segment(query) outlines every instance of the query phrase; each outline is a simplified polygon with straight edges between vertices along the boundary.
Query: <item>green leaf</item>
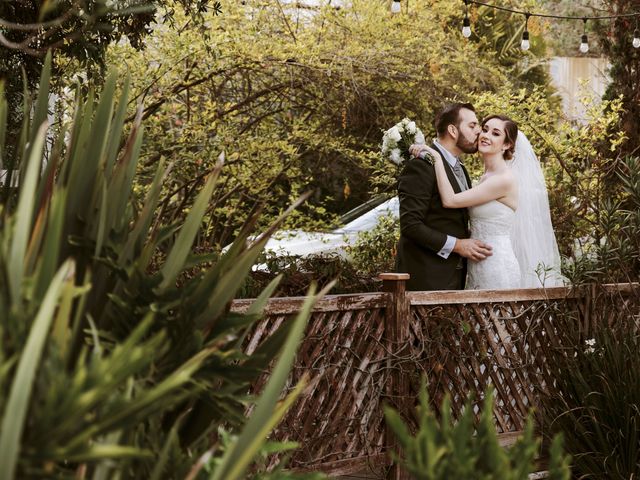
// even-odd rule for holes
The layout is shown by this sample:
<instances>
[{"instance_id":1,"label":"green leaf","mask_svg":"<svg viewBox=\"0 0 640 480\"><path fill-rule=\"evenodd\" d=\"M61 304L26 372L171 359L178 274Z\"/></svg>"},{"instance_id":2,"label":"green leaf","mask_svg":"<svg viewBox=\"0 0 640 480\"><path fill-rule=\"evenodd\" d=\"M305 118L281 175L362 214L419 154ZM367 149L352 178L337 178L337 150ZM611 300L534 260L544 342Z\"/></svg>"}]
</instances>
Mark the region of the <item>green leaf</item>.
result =
<instances>
[{"instance_id":1,"label":"green leaf","mask_svg":"<svg viewBox=\"0 0 640 480\"><path fill-rule=\"evenodd\" d=\"M142 458L153 458L153 454L151 451L134 447L115 445L110 445L92 444L87 450L77 454L69 453L65 454L65 460L69 462L80 463L93 462L105 459Z\"/></svg>"},{"instance_id":2,"label":"green leaf","mask_svg":"<svg viewBox=\"0 0 640 480\"><path fill-rule=\"evenodd\" d=\"M248 316L260 318L264 315L264 309L268 301L271 297L284 275L279 275L274 278L254 301L244 314ZM249 333L249 328L237 339L236 344L237 348L241 348L242 345L246 337ZM212 333L213 338L217 335L215 327Z\"/></svg>"},{"instance_id":3,"label":"green leaf","mask_svg":"<svg viewBox=\"0 0 640 480\"><path fill-rule=\"evenodd\" d=\"M5 165L4 153L5 144L7 113L7 102L5 96L4 86L4 82L0 81L0 168L6 168Z\"/></svg>"},{"instance_id":4,"label":"green leaf","mask_svg":"<svg viewBox=\"0 0 640 480\"><path fill-rule=\"evenodd\" d=\"M122 136L123 128L127 112L127 103L130 86L130 79L128 75L125 79L119 98L118 106L112 123L110 135L107 143L105 167L105 174L109 180L110 179L114 165L120 146L120 141Z\"/></svg>"},{"instance_id":5,"label":"green leaf","mask_svg":"<svg viewBox=\"0 0 640 480\"><path fill-rule=\"evenodd\" d=\"M264 237L239 256L229 271L222 276L216 285L214 290L210 294L207 308L195 320L197 326L202 328L209 324L213 326L220 315L227 307L229 301L232 300L238 290L245 281L248 273L263 249L269 238Z\"/></svg>"},{"instance_id":6,"label":"green leaf","mask_svg":"<svg viewBox=\"0 0 640 480\"><path fill-rule=\"evenodd\" d=\"M9 258L9 276L12 299L15 308L19 307L25 264L25 255L30 236L34 211L35 194L40 170L42 154L47 127L46 123L40 127L32 148L26 175L23 182L20 186L20 192L12 241Z\"/></svg>"},{"instance_id":7,"label":"green leaf","mask_svg":"<svg viewBox=\"0 0 640 480\"><path fill-rule=\"evenodd\" d=\"M168 257L161 270L163 280L158 289L162 291L166 290L169 286L173 285L178 275L182 270L186 259L191 249L195 237L201 226L202 218L208 207L211 196L218 174L219 170L215 170L209 177L204 187L197 197L193 207L186 219L184 224Z\"/></svg>"},{"instance_id":8,"label":"green leaf","mask_svg":"<svg viewBox=\"0 0 640 480\"><path fill-rule=\"evenodd\" d=\"M178 421L171 429L168 435L162 450L156 460L154 468L149 479L150 480L161 480L162 478L163 471L169 459L169 455L171 448L176 446L178 443L178 429L180 425L180 421Z\"/></svg>"},{"instance_id":9,"label":"green leaf","mask_svg":"<svg viewBox=\"0 0 640 480\"><path fill-rule=\"evenodd\" d=\"M163 181L171 170L171 165L165 171L164 166L164 161L161 160L158 167L153 181L145 199L144 206L138 217L134 226L128 236L126 243L119 253L118 264L123 267L131 260L137 247L140 247L145 240L149 230L161 191Z\"/></svg>"},{"instance_id":10,"label":"green leaf","mask_svg":"<svg viewBox=\"0 0 640 480\"><path fill-rule=\"evenodd\" d=\"M36 373L58 302L66 282L73 284L74 262L66 261L54 278L35 318L20 358L3 415L0 436L0 478L10 480L14 478L20 450L22 433L25 426L25 420Z\"/></svg>"},{"instance_id":11,"label":"green leaf","mask_svg":"<svg viewBox=\"0 0 640 480\"><path fill-rule=\"evenodd\" d=\"M263 393L258 400L255 409L240 435L226 452L218 469L210 476L210 480L235 480L242 477L246 469L265 441L268 433L284 413L283 409L277 410L276 406L294 361L297 349L305 329L312 308L317 300L312 287L299 313L293 322L293 326L283 347L280 356ZM290 395L287 400L292 403L294 398ZM300 391L302 385L298 385L296 391Z\"/></svg>"},{"instance_id":12,"label":"green leaf","mask_svg":"<svg viewBox=\"0 0 640 480\"><path fill-rule=\"evenodd\" d=\"M39 129L41 125L47 122L49 98L49 90L52 56L51 51L49 51L46 56L43 68L41 74L38 93L38 97L36 102L35 109L31 124L33 128ZM36 137L38 134L35 129L31 134L29 141L29 146L35 146ZM29 148L27 150L27 156L30 152Z\"/></svg>"},{"instance_id":13,"label":"green leaf","mask_svg":"<svg viewBox=\"0 0 640 480\"><path fill-rule=\"evenodd\" d=\"M82 105L78 105L74 119L72 134L67 161L63 162L63 168L62 177L67 185L68 197L66 212L67 220L67 225L72 225L77 221L80 211L87 206L81 204L81 200L82 193L92 182L94 171L85 168L84 163L87 153L87 146L91 132L94 103L93 93L90 91L87 101Z\"/></svg>"},{"instance_id":14,"label":"green leaf","mask_svg":"<svg viewBox=\"0 0 640 480\"><path fill-rule=\"evenodd\" d=\"M135 123L131 131L128 139L121 159L116 166L109 185L109 191L108 196L113 203L109 208L107 224L109 229L114 228L127 228L127 220L126 211L130 204L133 177L134 177L143 140L143 129L139 123Z\"/></svg>"},{"instance_id":15,"label":"green leaf","mask_svg":"<svg viewBox=\"0 0 640 480\"><path fill-rule=\"evenodd\" d=\"M100 178L98 182L98 186L100 194L98 214L98 218L94 256L97 257L100 255L105 238L106 230L106 222L107 212L109 211L108 206L109 199L107 193L107 188L104 179Z\"/></svg>"}]
</instances>

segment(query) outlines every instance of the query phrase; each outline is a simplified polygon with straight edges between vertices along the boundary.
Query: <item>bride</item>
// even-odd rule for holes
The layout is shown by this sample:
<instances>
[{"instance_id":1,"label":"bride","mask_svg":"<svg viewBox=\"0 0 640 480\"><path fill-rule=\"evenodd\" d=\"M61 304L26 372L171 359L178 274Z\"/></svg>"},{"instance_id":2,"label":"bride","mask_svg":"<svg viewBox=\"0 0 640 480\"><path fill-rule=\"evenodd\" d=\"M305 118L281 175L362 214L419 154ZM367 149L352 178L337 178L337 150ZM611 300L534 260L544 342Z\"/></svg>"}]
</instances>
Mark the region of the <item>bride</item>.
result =
<instances>
[{"instance_id":1,"label":"bride","mask_svg":"<svg viewBox=\"0 0 640 480\"><path fill-rule=\"evenodd\" d=\"M467 289L496 289L537 288L563 285L562 278L559 273L560 258L551 222L545 181L537 158L526 136L518 128L514 121L504 115L493 115L484 119L478 141L478 151L484 163L485 171L477 185L460 193L455 193L450 183L440 154L435 149L425 147L433 158L439 191L445 208L469 208L471 237L484 241L493 247L493 255L482 261L469 263L467 283Z\"/></svg>"}]
</instances>

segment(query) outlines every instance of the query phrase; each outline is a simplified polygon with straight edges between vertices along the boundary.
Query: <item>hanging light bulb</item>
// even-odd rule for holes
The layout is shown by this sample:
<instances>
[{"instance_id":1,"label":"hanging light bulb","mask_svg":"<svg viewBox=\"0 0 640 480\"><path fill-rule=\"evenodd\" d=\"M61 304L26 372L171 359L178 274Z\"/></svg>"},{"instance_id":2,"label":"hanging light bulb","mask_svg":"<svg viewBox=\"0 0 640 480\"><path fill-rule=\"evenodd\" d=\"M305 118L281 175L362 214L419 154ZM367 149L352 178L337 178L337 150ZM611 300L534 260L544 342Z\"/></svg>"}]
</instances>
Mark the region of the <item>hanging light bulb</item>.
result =
<instances>
[{"instance_id":1,"label":"hanging light bulb","mask_svg":"<svg viewBox=\"0 0 640 480\"><path fill-rule=\"evenodd\" d=\"M640 31L636 28L634 31L634 37L632 43L633 47L636 48L640 48Z\"/></svg>"},{"instance_id":2,"label":"hanging light bulb","mask_svg":"<svg viewBox=\"0 0 640 480\"><path fill-rule=\"evenodd\" d=\"M401 12L401 7L400 0L393 0L391 6L391 12L395 14Z\"/></svg>"},{"instance_id":3,"label":"hanging light bulb","mask_svg":"<svg viewBox=\"0 0 640 480\"><path fill-rule=\"evenodd\" d=\"M581 38L581 43L579 48L580 52L585 53L587 53L589 50L588 38L586 32L586 27L587 19L583 18L584 27L583 34Z\"/></svg>"},{"instance_id":4,"label":"hanging light bulb","mask_svg":"<svg viewBox=\"0 0 640 480\"><path fill-rule=\"evenodd\" d=\"M524 52L525 51L529 50L530 46L529 34L528 29L528 21L530 16L527 12L526 16L525 27L522 38L521 44L521 48Z\"/></svg>"},{"instance_id":5,"label":"hanging light bulb","mask_svg":"<svg viewBox=\"0 0 640 480\"><path fill-rule=\"evenodd\" d=\"M524 31L521 43L521 48L524 52L525 51L529 50L530 46L529 33L528 31Z\"/></svg>"},{"instance_id":6,"label":"hanging light bulb","mask_svg":"<svg viewBox=\"0 0 640 480\"><path fill-rule=\"evenodd\" d=\"M470 22L469 17L465 16L463 23L462 33L465 38L469 38L470 37L472 32L471 31Z\"/></svg>"},{"instance_id":7,"label":"hanging light bulb","mask_svg":"<svg viewBox=\"0 0 640 480\"><path fill-rule=\"evenodd\" d=\"M589 51L589 47L587 35L585 34L583 34L581 38L581 43L579 48L580 52L585 53L586 53Z\"/></svg>"},{"instance_id":8,"label":"hanging light bulb","mask_svg":"<svg viewBox=\"0 0 640 480\"><path fill-rule=\"evenodd\" d=\"M463 24L462 33L465 38L469 38L470 37L472 32L471 33L470 21L468 17L468 0L464 0L465 6L465 15L463 20Z\"/></svg>"}]
</instances>

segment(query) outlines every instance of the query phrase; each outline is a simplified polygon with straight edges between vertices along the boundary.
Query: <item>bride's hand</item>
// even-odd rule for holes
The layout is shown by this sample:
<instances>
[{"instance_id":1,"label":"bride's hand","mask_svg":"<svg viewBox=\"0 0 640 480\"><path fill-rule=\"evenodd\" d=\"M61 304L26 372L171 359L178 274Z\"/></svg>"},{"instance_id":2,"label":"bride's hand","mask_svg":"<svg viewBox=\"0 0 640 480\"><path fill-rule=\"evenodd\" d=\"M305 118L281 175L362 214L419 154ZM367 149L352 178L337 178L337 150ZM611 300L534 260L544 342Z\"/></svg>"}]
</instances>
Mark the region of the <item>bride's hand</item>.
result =
<instances>
[{"instance_id":1,"label":"bride's hand","mask_svg":"<svg viewBox=\"0 0 640 480\"><path fill-rule=\"evenodd\" d=\"M424 145L424 146L423 150L427 152L433 159L435 162L440 161L442 161L442 158L439 152L431 147Z\"/></svg>"},{"instance_id":2,"label":"bride's hand","mask_svg":"<svg viewBox=\"0 0 640 480\"><path fill-rule=\"evenodd\" d=\"M417 158L419 158L420 153L425 150L426 145L422 144L412 144L409 148L409 153L413 156Z\"/></svg>"},{"instance_id":3,"label":"bride's hand","mask_svg":"<svg viewBox=\"0 0 640 480\"><path fill-rule=\"evenodd\" d=\"M423 144L414 144L409 147L409 153L413 156L417 158L423 158L425 157L420 155L424 152L426 152L433 158L437 161L442 159L440 153L427 145Z\"/></svg>"}]
</instances>

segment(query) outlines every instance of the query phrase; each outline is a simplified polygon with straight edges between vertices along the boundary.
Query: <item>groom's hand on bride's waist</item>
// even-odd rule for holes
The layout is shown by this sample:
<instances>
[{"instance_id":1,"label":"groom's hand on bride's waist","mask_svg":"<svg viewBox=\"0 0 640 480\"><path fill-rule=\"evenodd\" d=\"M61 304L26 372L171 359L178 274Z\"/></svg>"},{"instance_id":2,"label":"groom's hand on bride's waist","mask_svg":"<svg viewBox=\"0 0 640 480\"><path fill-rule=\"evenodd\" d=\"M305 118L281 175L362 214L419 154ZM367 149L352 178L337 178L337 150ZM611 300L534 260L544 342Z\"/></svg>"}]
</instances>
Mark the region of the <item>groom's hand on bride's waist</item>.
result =
<instances>
[{"instance_id":1,"label":"groom's hand on bride's waist","mask_svg":"<svg viewBox=\"0 0 640 480\"><path fill-rule=\"evenodd\" d=\"M492 255L492 247L489 245L479 240L473 239L456 239L456 243L452 251L466 258L476 261L481 261Z\"/></svg>"}]
</instances>

